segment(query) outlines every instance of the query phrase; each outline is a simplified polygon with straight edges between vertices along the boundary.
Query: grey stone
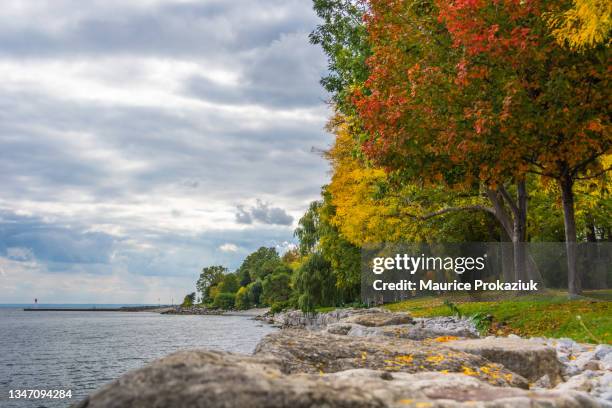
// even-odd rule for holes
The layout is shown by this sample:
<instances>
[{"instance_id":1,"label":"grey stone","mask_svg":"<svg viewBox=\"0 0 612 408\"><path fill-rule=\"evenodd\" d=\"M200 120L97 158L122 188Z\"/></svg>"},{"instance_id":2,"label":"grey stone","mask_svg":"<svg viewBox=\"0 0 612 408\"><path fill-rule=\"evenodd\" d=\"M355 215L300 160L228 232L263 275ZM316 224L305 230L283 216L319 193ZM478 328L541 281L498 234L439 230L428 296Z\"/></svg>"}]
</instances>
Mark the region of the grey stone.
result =
<instances>
[{"instance_id":1,"label":"grey stone","mask_svg":"<svg viewBox=\"0 0 612 408\"><path fill-rule=\"evenodd\" d=\"M612 353L612 346L604 344L599 344L601 345L596 346L595 351L594 349L595 358L599 360L602 360Z\"/></svg>"},{"instance_id":2,"label":"grey stone","mask_svg":"<svg viewBox=\"0 0 612 408\"><path fill-rule=\"evenodd\" d=\"M544 344L525 340L520 338L502 337L491 339L482 339L451 341L445 344L451 349L479 355L491 361L499 363L508 369L517 373L533 382L546 375L553 386L562 380L563 366L558 360L554 349Z\"/></svg>"},{"instance_id":3,"label":"grey stone","mask_svg":"<svg viewBox=\"0 0 612 408\"><path fill-rule=\"evenodd\" d=\"M326 331L327 333L339 335L346 335L352 330L354 326L353 324L341 323L335 323L328 326L327 325Z\"/></svg>"},{"instance_id":4,"label":"grey stone","mask_svg":"<svg viewBox=\"0 0 612 408\"><path fill-rule=\"evenodd\" d=\"M361 369L326 375L306 374L284 375L279 368L279 361L272 358L251 357L219 352L203 351L189 351L176 353L130 373L97 391L76 406L80 408L262 408L351 407L411 407L464 408L470 407L491 408L554 407L563 408L596 408L602 406L597 401L580 392L528 391L515 388L501 388L490 385L475 378L459 374L425 373L414 374L402 373L382 373L378 371Z\"/></svg>"},{"instance_id":5,"label":"grey stone","mask_svg":"<svg viewBox=\"0 0 612 408\"><path fill-rule=\"evenodd\" d=\"M385 312L381 311L376 313L360 314L354 315L344 319L340 322L347 323L353 323L368 327L375 327L397 325L412 323L413 320L409 313L399 313Z\"/></svg>"},{"instance_id":6,"label":"grey stone","mask_svg":"<svg viewBox=\"0 0 612 408\"><path fill-rule=\"evenodd\" d=\"M346 308L348 309L337 309L329 312L321 313L305 313L299 310L292 310L279 313L274 315L270 318L270 322L284 328L305 328L315 330L323 329L329 325L340 322L342 320L351 317L370 314L384 313L388 311L379 308L363 309Z\"/></svg>"},{"instance_id":7,"label":"grey stone","mask_svg":"<svg viewBox=\"0 0 612 408\"><path fill-rule=\"evenodd\" d=\"M255 355L272 355L279 358L283 363L283 373L329 373L358 368L364 368L395 372L407 372L412 373L429 371L452 372L464 373L477 377L494 385L527 388L527 381L521 376L478 355L452 350L438 344L430 344L408 340L379 337L373 338L331 335L327 333L304 330L286 329L266 336L256 347Z\"/></svg>"}]
</instances>

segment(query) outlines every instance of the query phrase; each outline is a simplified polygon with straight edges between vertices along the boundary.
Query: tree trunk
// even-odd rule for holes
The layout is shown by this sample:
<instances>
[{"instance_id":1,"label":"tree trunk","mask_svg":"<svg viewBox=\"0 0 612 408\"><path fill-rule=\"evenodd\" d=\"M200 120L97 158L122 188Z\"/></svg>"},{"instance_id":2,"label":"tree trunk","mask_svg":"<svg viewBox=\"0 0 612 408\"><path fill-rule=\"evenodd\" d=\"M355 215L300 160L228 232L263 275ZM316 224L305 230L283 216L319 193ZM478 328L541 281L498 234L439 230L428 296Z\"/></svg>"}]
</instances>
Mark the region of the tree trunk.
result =
<instances>
[{"instance_id":1,"label":"tree trunk","mask_svg":"<svg viewBox=\"0 0 612 408\"><path fill-rule=\"evenodd\" d=\"M517 195L516 199L510 196L503 186L496 191L488 190L487 194L493 206L497 218L506 231L512 241L513 247L514 280L527 280L527 253L526 249L527 229L527 200L526 181L517 181ZM505 209L504 202L510 209L510 213Z\"/></svg>"},{"instance_id":2,"label":"tree trunk","mask_svg":"<svg viewBox=\"0 0 612 408\"><path fill-rule=\"evenodd\" d=\"M527 281L526 260L526 252L527 224L527 201L526 184L524 180L517 183L517 201L516 210L513 218L514 232L512 241L514 246L514 260L516 281L517 280Z\"/></svg>"},{"instance_id":3,"label":"tree trunk","mask_svg":"<svg viewBox=\"0 0 612 408\"><path fill-rule=\"evenodd\" d=\"M581 292L581 288L580 277L577 270L576 259L576 244L577 240L576 233L573 187L574 180L568 175L560 179L560 186L562 194L562 200L564 216L566 248L567 256L568 278L568 293L570 298L577 297Z\"/></svg>"},{"instance_id":4,"label":"tree trunk","mask_svg":"<svg viewBox=\"0 0 612 408\"><path fill-rule=\"evenodd\" d=\"M587 213L586 216L586 229L587 227L586 238L587 242L597 242L597 235L595 227L595 224L592 213Z\"/></svg>"}]
</instances>

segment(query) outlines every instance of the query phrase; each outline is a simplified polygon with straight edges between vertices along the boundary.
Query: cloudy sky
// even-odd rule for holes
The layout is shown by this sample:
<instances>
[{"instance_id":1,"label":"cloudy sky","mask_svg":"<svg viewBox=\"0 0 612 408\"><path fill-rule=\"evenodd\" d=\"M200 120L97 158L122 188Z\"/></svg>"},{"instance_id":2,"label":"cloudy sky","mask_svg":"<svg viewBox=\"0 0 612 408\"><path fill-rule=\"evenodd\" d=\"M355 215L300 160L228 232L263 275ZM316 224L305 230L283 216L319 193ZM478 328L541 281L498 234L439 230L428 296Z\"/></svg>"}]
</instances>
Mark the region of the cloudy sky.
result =
<instances>
[{"instance_id":1,"label":"cloudy sky","mask_svg":"<svg viewBox=\"0 0 612 408\"><path fill-rule=\"evenodd\" d=\"M0 260L0 303L28 303L36 296L42 303L146 303L169 302L191 290L202 266L220 263L234 269L248 253L263 245L285 248L292 243L294 224L328 178L326 162L310 150L329 146L331 137L323 130L329 111L318 80L327 65L321 51L306 40L317 20L307 0L3 0L0 12Z\"/></svg>"}]
</instances>

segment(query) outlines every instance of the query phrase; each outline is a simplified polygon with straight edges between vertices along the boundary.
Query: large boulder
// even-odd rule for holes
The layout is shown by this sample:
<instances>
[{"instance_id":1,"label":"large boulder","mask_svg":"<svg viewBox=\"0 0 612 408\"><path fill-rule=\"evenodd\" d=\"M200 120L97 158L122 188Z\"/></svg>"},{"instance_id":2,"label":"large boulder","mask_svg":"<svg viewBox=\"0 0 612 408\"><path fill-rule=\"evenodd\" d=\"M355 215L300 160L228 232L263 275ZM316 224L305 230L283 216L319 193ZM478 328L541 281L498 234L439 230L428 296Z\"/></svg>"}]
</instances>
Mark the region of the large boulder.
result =
<instances>
[{"instance_id":1,"label":"large boulder","mask_svg":"<svg viewBox=\"0 0 612 408\"><path fill-rule=\"evenodd\" d=\"M368 327L373 327L408 324L414 322L409 313L397 313L382 311L379 312L363 314L357 314L349 317L342 320L341 323L352 323Z\"/></svg>"},{"instance_id":2,"label":"large boulder","mask_svg":"<svg viewBox=\"0 0 612 408\"><path fill-rule=\"evenodd\" d=\"M417 318L413 320L411 324L403 324L367 327L367 326L350 322L353 321L366 320L367 316L358 316L360 319L353 317L341 321L341 322L328 325L325 331L332 334L337 334L353 336L362 336L369 337L382 336L415 340L433 339L441 337L472 338L477 338L479 335L472 322L466 319L460 319L452 317Z\"/></svg>"},{"instance_id":3,"label":"large boulder","mask_svg":"<svg viewBox=\"0 0 612 408\"><path fill-rule=\"evenodd\" d=\"M410 373L436 371L445 373L456 372L479 378L494 385L527 388L528 384L524 378L498 364L476 355L453 350L437 344L419 342L407 340L378 337L374 338L333 335L328 333L294 329L285 329L267 336L256 346L255 355L272 355L281 359L283 365L282 370L286 373L329 373L358 368L364 368L395 372L406 372Z\"/></svg>"},{"instance_id":4,"label":"large boulder","mask_svg":"<svg viewBox=\"0 0 612 408\"><path fill-rule=\"evenodd\" d=\"M270 323L285 328L306 328L316 330L323 329L329 325L336 323L348 318L359 316L374 314L379 314L383 313L388 314L392 312L378 308L363 309L349 308L344 309L337 309L332 311L321 313L305 313L299 310L291 310L275 314L269 319Z\"/></svg>"},{"instance_id":5,"label":"large boulder","mask_svg":"<svg viewBox=\"0 0 612 408\"><path fill-rule=\"evenodd\" d=\"M280 370L279 361L273 358L252 357L220 352L202 351L187 351L173 354L138 370L129 373L99 390L75 406L79 408L237 408L248 407L252 408L361 407L423 407L454 408L482 407L493 408L549 407L578 408L600 407L597 402L584 393L573 391L560 392L548 391L531 392L515 388L505 388L495 387L472 377L459 374L421 373L417 374L381 372L363 369L323 375L311 374L284 375Z\"/></svg>"},{"instance_id":6,"label":"large boulder","mask_svg":"<svg viewBox=\"0 0 612 408\"><path fill-rule=\"evenodd\" d=\"M454 350L481 356L490 361L502 364L506 368L526 378L531 382L535 382L545 376L550 383L554 385L562 381L563 366L557 358L556 350L543 343L518 338L504 337L490 337L482 339L472 339L446 342L446 346Z\"/></svg>"}]
</instances>

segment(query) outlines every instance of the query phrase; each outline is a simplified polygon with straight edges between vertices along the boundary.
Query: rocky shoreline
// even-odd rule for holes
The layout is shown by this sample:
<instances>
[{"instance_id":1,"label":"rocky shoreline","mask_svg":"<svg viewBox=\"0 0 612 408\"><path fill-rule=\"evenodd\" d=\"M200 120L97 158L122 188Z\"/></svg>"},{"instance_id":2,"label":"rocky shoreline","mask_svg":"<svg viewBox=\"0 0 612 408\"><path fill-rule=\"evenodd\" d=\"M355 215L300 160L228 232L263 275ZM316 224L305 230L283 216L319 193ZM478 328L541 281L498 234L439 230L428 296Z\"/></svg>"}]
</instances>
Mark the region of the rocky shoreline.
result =
<instances>
[{"instance_id":1,"label":"rocky shoreline","mask_svg":"<svg viewBox=\"0 0 612 408\"><path fill-rule=\"evenodd\" d=\"M252 356L202 350L178 352L125 375L97 391L76 406L82 408L119 407L423 407L612 407L612 346L579 344L569 339L520 338L516 336L481 338L469 320L454 318L412 318L408 313L394 313L380 309L344 309L315 315L292 311L274 315L266 314L256 318L282 328L261 340Z\"/></svg>"}]
</instances>

